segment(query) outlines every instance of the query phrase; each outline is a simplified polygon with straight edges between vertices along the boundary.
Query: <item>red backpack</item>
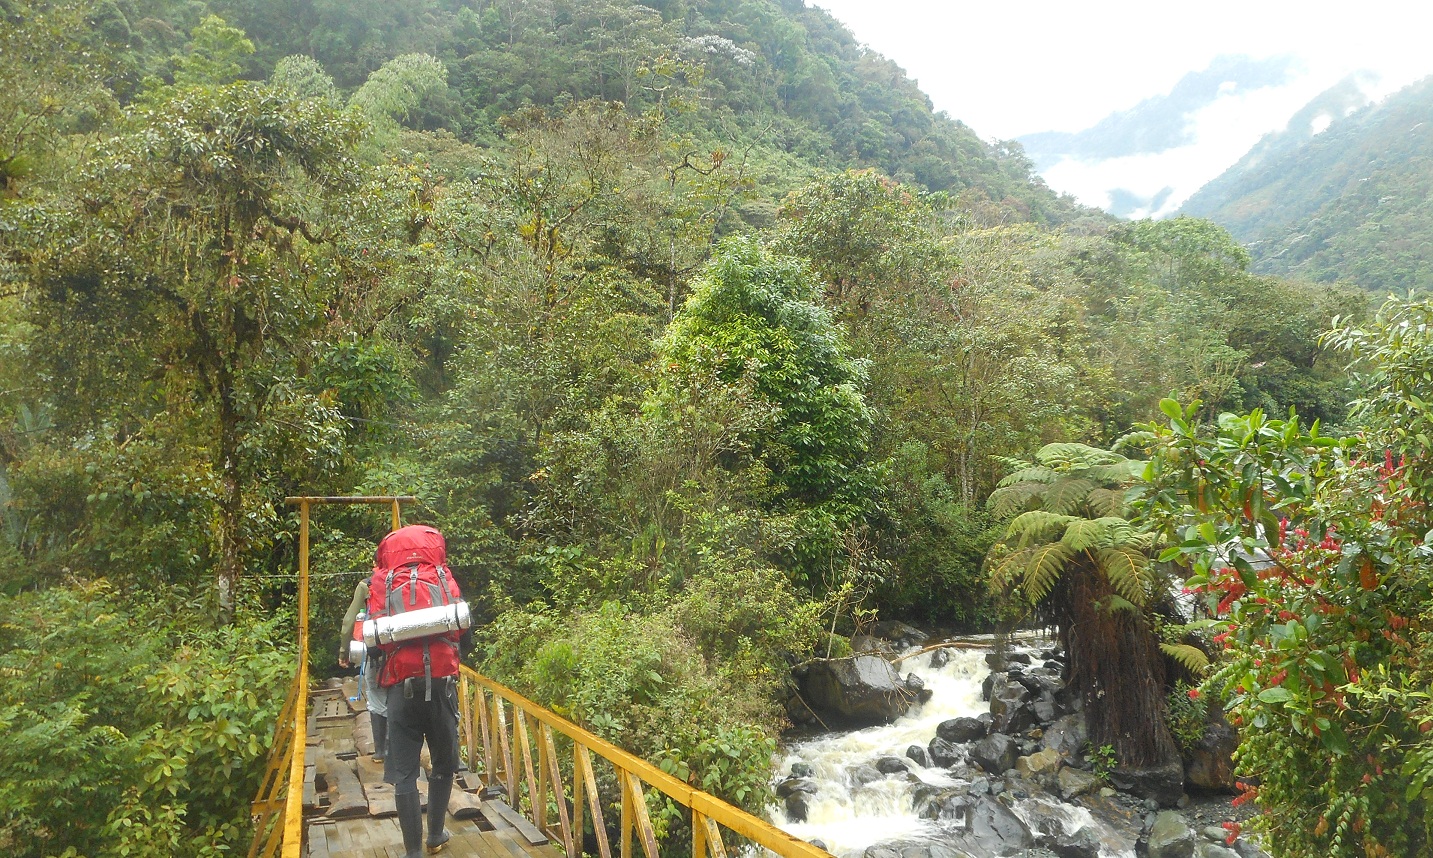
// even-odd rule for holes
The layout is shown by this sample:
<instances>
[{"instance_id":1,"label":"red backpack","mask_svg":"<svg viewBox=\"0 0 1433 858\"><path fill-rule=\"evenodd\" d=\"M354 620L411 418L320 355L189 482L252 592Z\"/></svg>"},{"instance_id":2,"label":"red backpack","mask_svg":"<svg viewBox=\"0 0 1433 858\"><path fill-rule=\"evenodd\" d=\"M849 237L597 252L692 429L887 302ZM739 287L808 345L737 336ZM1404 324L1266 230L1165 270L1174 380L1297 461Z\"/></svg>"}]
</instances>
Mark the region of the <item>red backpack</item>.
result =
<instances>
[{"instance_id":1,"label":"red backpack","mask_svg":"<svg viewBox=\"0 0 1433 858\"><path fill-rule=\"evenodd\" d=\"M461 600L459 588L446 564L445 539L437 529L423 525L409 525L389 533L379 543L369 590L368 613L370 620L431 607L453 604ZM459 631L452 632L378 645L386 656L379 677L380 687L390 687L412 677L445 677L459 673Z\"/></svg>"}]
</instances>

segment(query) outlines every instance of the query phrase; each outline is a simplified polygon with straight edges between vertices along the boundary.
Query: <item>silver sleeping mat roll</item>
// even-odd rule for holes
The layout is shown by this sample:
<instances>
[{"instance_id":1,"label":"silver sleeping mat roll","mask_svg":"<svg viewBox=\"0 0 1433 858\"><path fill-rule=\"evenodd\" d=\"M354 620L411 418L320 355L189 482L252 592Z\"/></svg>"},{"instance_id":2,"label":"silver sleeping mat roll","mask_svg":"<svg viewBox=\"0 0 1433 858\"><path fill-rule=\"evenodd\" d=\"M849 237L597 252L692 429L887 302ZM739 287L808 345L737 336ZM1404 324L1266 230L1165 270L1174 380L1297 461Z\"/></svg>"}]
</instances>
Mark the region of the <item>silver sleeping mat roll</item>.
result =
<instances>
[{"instance_id":1,"label":"silver sleeping mat roll","mask_svg":"<svg viewBox=\"0 0 1433 858\"><path fill-rule=\"evenodd\" d=\"M471 625L471 616L466 601L460 601L446 606L435 606L394 616L365 620L362 629L364 643L369 647L468 629Z\"/></svg>"}]
</instances>

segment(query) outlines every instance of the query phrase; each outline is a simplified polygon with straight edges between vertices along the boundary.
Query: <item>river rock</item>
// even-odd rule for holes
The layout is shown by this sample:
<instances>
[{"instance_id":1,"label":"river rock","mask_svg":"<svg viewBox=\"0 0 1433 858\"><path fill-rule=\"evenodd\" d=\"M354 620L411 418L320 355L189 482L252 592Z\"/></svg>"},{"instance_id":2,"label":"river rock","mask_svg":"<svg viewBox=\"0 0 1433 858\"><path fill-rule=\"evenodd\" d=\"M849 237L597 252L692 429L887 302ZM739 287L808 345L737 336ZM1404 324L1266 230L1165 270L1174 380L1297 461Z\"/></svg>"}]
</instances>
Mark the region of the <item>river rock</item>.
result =
<instances>
[{"instance_id":1,"label":"river rock","mask_svg":"<svg viewBox=\"0 0 1433 858\"><path fill-rule=\"evenodd\" d=\"M1018 757L1015 766L1016 771L1022 775L1038 782L1048 782L1052 780L1062 763L1060 755L1052 750L1047 749L1031 755Z\"/></svg>"},{"instance_id":2,"label":"river rock","mask_svg":"<svg viewBox=\"0 0 1433 858\"><path fill-rule=\"evenodd\" d=\"M1017 747L1010 737L1002 733L992 733L975 744L970 751L970 758L993 775L1002 775L1006 771L1014 767L1017 757Z\"/></svg>"},{"instance_id":3,"label":"river rock","mask_svg":"<svg viewBox=\"0 0 1433 858\"><path fill-rule=\"evenodd\" d=\"M842 727L863 727L887 724L906 713L914 699L914 695L892 665L878 656L858 655L841 659L820 659L802 665L800 680L804 699L819 713L825 724Z\"/></svg>"},{"instance_id":4,"label":"river rock","mask_svg":"<svg viewBox=\"0 0 1433 858\"><path fill-rule=\"evenodd\" d=\"M1077 768L1067 766L1059 769L1056 778L1056 784L1060 795L1067 802L1094 789L1099 783L1098 778L1093 774Z\"/></svg>"},{"instance_id":5,"label":"river rock","mask_svg":"<svg viewBox=\"0 0 1433 858\"><path fill-rule=\"evenodd\" d=\"M784 799L785 812L787 819L793 822L804 822L808 819L810 795L803 793L793 793Z\"/></svg>"},{"instance_id":6,"label":"river rock","mask_svg":"<svg viewBox=\"0 0 1433 858\"><path fill-rule=\"evenodd\" d=\"M921 766L927 768L931 767L933 762L927 749L918 745L910 745L906 750L906 757Z\"/></svg>"},{"instance_id":7,"label":"river rock","mask_svg":"<svg viewBox=\"0 0 1433 858\"><path fill-rule=\"evenodd\" d=\"M1176 760L1161 766L1137 767L1119 767L1110 773L1109 778L1115 787L1138 796L1155 800L1160 805L1166 807L1174 807L1183 795L1183 779L1184 771L1182 762Z\"/></svg>"},{"instance_id":8,"label":"river rock","mask_svg":"<svg viewBox=\"0 0 1433 858\"><path fill-rule=\"evenodd\" d=\"M977 854L1002 855L1021 849L1026 849L1035 846L1035 839L1029 828L1006 806L992 797L978 797L972 803L969 813L969 839L977 849Z\"/></svg>"},{"instance_id":9,"label":"river rock","mask_svg":"<svg viewBox=\"0 0 1433 858\"><path fill-rule=\"evenodd\" d=\"M951 657L949 648L941 648L930 651L929 664L930 668L935 669L939 669L945 666L949 663Z\"/></svg>"},{"instance_id":10,"label":"river rock","mask_svg":"<svg viewBox=\"0 0 1433 858\"><path fill-rule=\"evenodd\" d=\"M783 799L794 794L814 794L819 790L817 785L812 779L791 777L784 780L776 786L775 792L778 797Z\"/></svg>"},{"instance_id":11,"label":"river rock","mask_svg":"<svg viewBox=\"0 0 1433 858\"><path fill-rule=\"evenodd\" d=\"M1158 814L1145 839L1145 854L1150 858L1193 858L1196 844L1196 835L1182 815L1174 811L1165 810Z\"/></svg>"},{"instance_id":12,"label":"river rock","mask_svg":"<svg viewBox=\"0 0 1433 858\"><path fill-rule=\"evenodd\" d=\"M1089 740L1084 715L1076 713L1062 716L1045 728L1041 740L1045 748L1055 751L1072 764L1077 764L1082 760L1084 744Z\"/></svg>"},{"instance_id":13,"label":"river rock","mask_svg":"<svg viewBox=\"0 0 1433 858\"><path fill-rule=\"evenodd\" d=\"M909 765L903 760L894 756L882 756L875 762L875 768L880 772L884 774L891 774L904 773L909 771Z\"/></svg>"},{"instance_id":14,"label":"river rock","mask_svg":"<svg viewBox=\"0 0 1433 858\"><path fill-rule=\"evenodd\" d=\"M873 766L864 764L851 767L847 772L847 778L852 789L857 789L884 778L884 774Z\"/></svg>"},{"instance_id":15,"label":"river rock","mask_svg":"<svg viewBox=\"0 0 1433 858\"><path fill-rule=\"evenodd\" d=\"M953 846L940 841L889 841L875 844L867 848L863 854L863 858L971 858L968 854Z\"/></svg>"},{"instance_id":16,"label":"river rock","mask_svg":"<svg viewBox=\"0 0 1433 858\"><path fill-rule=\"evenodd\" d=\"M890 641L902 647L922 646L929 640L929 635L911 626L897 620L883 620L872 624L871 633L876 636Z\"/></svg>"},{"instance_id":17,"label":"river rock","mask_svg":"<svg viewBox=\"0 0 1433 858\"><path fill-rule=\"evenodd\" d=\"M1238 745L1238 733L1217 710L1212 714L1200 740L1190 753L1185 765L1185 776L1188 787L1208 791L1235 792L1235 778L1233 768L1232 754Z\"/></svg>"},{"instance_id":18,"label":"river rock","mask_svg":"<svg viewBox=\"0 0 1433 858\"><path fill-rule=\"evenodd\" d=\"M931 740L928 746L929 756L936 766L947 767L954 765L961 761L964 757L961 751L956 745L937 736Z\"/></svg>"},{"instance_id":19,"label":"river rock","mask_svg":"<svg viewBox=\"0 0 1433 858\"><path fill-rule=\"evenodd\" d=\"M1070 834L1061 832L1041 841L1041 845L1048 849L1060 858L1100 858L1101 848L1101 840L1093 826L1087 825Z\"/></svg>"},{"instance_id":20,"label":"river rock","mask_svg":"<svg viewBox=\"0 0 1433 858\"><path fill-rule=\"evenodd\" d=\"M985 662L994 670L1003 670L1011 665L1029 665L1033 661L1028 653L1016 651L1007 651L1003 653L996 652L986 653Z\"/></svg>"},{"instance_id":21,"label":"river rock","mask_svg":"<svg viewBox=\"0 0 1433 858\"><path fill-rule=\"evenodd\" d=\"M869 635L853 635L850 640L851 649L853 653L862 654L875 654L882 653L891 654L895 651L889 641Z\"/></svg>"},{"instance_id":22,"label":"river rock","mask_svg":"<svg viewBox=\"0 0 1433 858\"><path fill-rule=\"evenodd\" d=\"M933 691L926 689L924 680L916 674L912 673L907 675L904 681L905 690L913 697L916 702L923 703L928 702L933 695Z\"/></svg>"},{"instance_id":23,"label":"river rock","mask_svg":"<svg viewBox=\"0 0 1433 858\"><path fill-rule=\"evenodd\" d=\"M984 737L987 732L987 726L976 718L970 717L958 717L941 722L937 727L937 736L949 742L960 743L974 741Z\"/></svg>"},{"instance_id":24,"label":"river rock","mask_svg":"<svg viewBox=\"0 0 1433 858\"><path fill-rule=\"evenodd\" d=\"M790 771L791 776L797 778L810 778L814 776L814 769L810 764L803 762L796 762L792 764Z\"/></svg>"},{"instance_id":25,"label":"river rock","mask_svg":"<svg viewBox=\"0 0 1433 858\"><path fill-rule=\"evenodd\" d=\"M1223 845L1210 843L1201 843L1195 849L1194 854L1194 858L1240 858L1239 853Z\"/></svg>"},{"instance_id":26,"label":"river rock","mask_svg":"<svg viewBox=\"0 0 1433 858\"><path fill-rule=\"evenodd\" d=\"M961 789L945 790L935 795L929 796L918 810L918 815L923 819L958 822L962 826L966 825L969 810L974 798Z\"/></svg>"}]
</instances>

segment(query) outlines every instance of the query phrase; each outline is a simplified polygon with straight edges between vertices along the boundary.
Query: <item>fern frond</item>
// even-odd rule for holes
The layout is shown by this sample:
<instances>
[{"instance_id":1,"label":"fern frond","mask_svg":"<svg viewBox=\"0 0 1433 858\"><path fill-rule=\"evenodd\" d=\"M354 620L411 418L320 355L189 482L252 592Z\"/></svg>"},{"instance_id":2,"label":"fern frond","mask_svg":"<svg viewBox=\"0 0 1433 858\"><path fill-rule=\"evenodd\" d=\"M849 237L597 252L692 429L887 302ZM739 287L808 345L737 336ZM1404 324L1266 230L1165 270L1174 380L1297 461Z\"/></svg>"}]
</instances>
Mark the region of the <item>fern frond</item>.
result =
<instances>
[{"instance_id":1,"label":"fern frond","mask_svg":"<svg viewBox=\"0 0 1433 858\"><path fill-rule=\"evenodd\" d=\"M1154 432L1141 430L1127 433L1115 441L1111 448L1115 452L1127 447L1132 447L1140 449L1146 449L1158 439Z\"/></svg>"},{"instance_id":2,"label":"fern frond","mask_svg":"<svg viewBox=\"0 0 1433 858\"><path fill-rule=\"evenodd\" d=\"M1026 465L1027 466L1010 474L998 482L997 487L1001 488L1021 483L1052 483L1059 477L1058 473L1046 467Z\"/></svg>"},{"instance_id":3,"label":"fern frond","mask_svg":"<svg viewBox=\"0 0 1433 858\"><path fill-rule=\"evenodd\" d=\"M1083 444L1068 442L1059 442L1045 445L1036 454L1037 463L1061 471L1068 471L1121 461L1124 457L1113 453Z\"/></svg>"},{"instance_id":4,"label":"fern frond","mask_svg":"<svg viewBox=\"0 0 1433 858\"><path fill-rule=\"evenodd\" d=\"M1139 612L1140 608L1133 603L1119 595L1111 595L1108 600L1107 610L1111 612L1121 611L1122 612Z\"/></svg>"},{"instance_id":5,"label":"fern frond","mask_svg":"<svg viewBox=\"0 0 1433 858\"><path fill-rule=\"evenodd\" d=\"M1078 511L1091 491L1097 487L1096 483L1080 477L1067 476L1050 485L1046 491L1042 505L1045 510L1060 515L1069 515Z\"/></svg>"},{"instance_id":6,"label":"fern frond","mask_svg":"<svg viewBox=\"0 0 1433 858\"><path fill-rule=\"evenodd\" d=\"M1024 549L1010 552L999 558L991 570L990 576L992 585L1001 590L1007 590L1020 579L1024 577L1024 572L1032 549Z\"/></svg>"},{"instance_id":7,"label":"fern frond","mask_svg":"<svg viewBox=\"0 0 1433 858\"><path fill-rule=\"evenodd\" d=\"M1185 644L1176 644L1160 643L1160 648L1162 652L1170 657L1190 671L1197 674L1205 670L1209 665L1209 659L1202 651L1195 647Z\"/></svg>"},{"instance_id":8,"label":"fern frond","mask_svg":"<svg viewBox=\"0 0 1433 858\"><path fill-rule=\"evenodd\" d=\"M1089 493L1085 501L1088 509L1097 516L1111 516L1116 515L1124 509L1125 503L1126 490L1118 488L1096 488Z\"/></svg>"},{"instance_id":9,"label":"fern frond","mask_svg":"<svg viewBox=\"0 0 1433 858\"><path fill-rule=\"evenodd\" d=\"M1036 482L1027 482L995 489L987 500L987 507L997 519L1003 519L1026 510L1030 501L1044 491L1046 485Z\"/></svg>"},{"instance_id":10,"label":"fern frond","mask_svg":"<svg viewBox=\"0 0 1433 858\"><path fill-rule=\"evenodd\" d=\"M1143 473L1145 463L1134 460L1122 460L1120 461L1094 465L1082 471L1081 475L1102 483L1126 484L1136 479Z\"/></svg>"},{"instance_id":11,"label":"fern frond","mask_svg":"<svg viewBox=\"0 0 1433 858\"><path fill-rule=\"evenodd\" d=\"M1038 601L1047 595L1061 575L1067 562L1074 554L1063 544L1056 542L1034 548L1031 552L1026 571L1025 586L1032 601Z\"/></svg>"},{"instance_id":12,"label":"fern frond","mask_svg":"<svg viewBox=\"0 0 1433 858\"><path fill-rule=\"evenodd\" d=\"M1104 547L1097 550L1095 556L1100 567L1104 572L1117 593L1137 605L1143 606L1146 601L1148 566L1147 557L1140 551L1122 547Z\"/></svg>"},{"instance_id":13,"label":"fern frond","mask_svg":"<svg viewBox=\"0 0 1433 858\"><path fill-rule=\"evenodd\" d=\"M1102 519L1080 519L1069 524L1066 528L1061 540L1064 545L1073 552L1085 551L1102 543L1102 539L1104 527L1101 523Z\"/></svg>"},{"instance_id":14,"label":"fern frond","mask_svg":"<svg viewBox=\"0 0 1433 858\"><path fill-rule=\"evenodd\" d=\"M1018 547L1026 547L1035 544L1057 540L1069 524L1080 519L1074 516L1054 514L1046 510L1033 510L1024 513L1011 520L1006 532L1007 538L1014 536L1018 537Z\"/></svg>"}]
</instances>

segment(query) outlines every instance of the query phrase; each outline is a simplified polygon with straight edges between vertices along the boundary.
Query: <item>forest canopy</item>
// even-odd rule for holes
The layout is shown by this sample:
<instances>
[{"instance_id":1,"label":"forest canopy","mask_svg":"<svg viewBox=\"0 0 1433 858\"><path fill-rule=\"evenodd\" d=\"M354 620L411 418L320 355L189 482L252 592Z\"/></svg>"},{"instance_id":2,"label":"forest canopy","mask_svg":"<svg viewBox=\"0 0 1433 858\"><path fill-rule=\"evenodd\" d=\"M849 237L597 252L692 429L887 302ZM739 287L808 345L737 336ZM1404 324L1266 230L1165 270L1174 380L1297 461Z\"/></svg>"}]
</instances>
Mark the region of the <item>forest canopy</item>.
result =
<instances>
[{"instance_id":1,"label":"forest canopy","mask_svg":"<svg viewBox=\"0 0 1433 858\"><path fill-rule=\"evenodd\" d=\"M421 498L408 515L443 529L454 566L481 619L476 660L485 671L649 758L699 765L715 733L750 760L764 760L785 720L783 690L791 663L834 650L875 614L981 631L1020 617L991 591L982 563L1000 531L985 502L1010 465L1054 441L1108 445L1173 397L1222 411L1297 412L1335 428L1347 417L1348 377L1320 346L1321 332L1367 314L1363 291L1251 274L1247 251L1207 220L1121 223L1048 190L1015 144L988 141L939 112L898 67L800 0L441 0L360 4L277 0L0 0L0 301L0 602L8 616L50 616L64 632L56 645L6 624L0 659L28 679L0 690L0 724L26 740L0 757L0 843L22 855L119 855L113 831L140 826L158 855L205 855L240 842L262 747L206 724L262 725L277 714L272 691L291 653L295 522L281 499L296 494L404 494ZM325 511L315 530L314 671L329 673L343 607L386 522L362 511ZM80 747L114 786L79 803L45 798L70 786L26 773L65 770ZM135 643L92 663L81 627L117 617ZM735 768L713 790L758 808L767 778L759 765ZM184 779L220 752L242 770L223 791ZM229 664L202 709L180 690Z\"/></svg>"}]
</instances>

